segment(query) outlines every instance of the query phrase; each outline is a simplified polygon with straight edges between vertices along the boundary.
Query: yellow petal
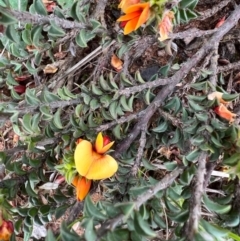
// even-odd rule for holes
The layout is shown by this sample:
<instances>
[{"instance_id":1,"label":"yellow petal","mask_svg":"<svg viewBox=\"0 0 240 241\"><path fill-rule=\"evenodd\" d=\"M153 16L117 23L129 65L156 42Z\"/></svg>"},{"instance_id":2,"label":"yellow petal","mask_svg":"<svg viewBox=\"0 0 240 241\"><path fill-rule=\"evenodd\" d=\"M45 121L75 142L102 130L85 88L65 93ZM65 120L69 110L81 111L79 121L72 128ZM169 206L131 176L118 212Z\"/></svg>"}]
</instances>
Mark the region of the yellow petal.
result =
<instances>
[{"instance_id":1,"label":"yellow petal","mask_svg":"<svg viewBox=\"0 0 240 241\"><path fill-rule=\"evenodd\" d=\"M83 140L77 145L74 154L75 165L78 172L81 176L85 176L89 170L90 166L91 166L93 161L92 154L93 150L92 149L92 145L89 141Z\"/></svg>"},{"instance_id":2,"label":"yellow petal","mask_svg":"<svg viewBox=\"0 0 240 241\"><path fill-rule=\"evenodd\" d=\"M102 154L106 152L111 148L114 143L114 142L115 141L111 142L108 144L104 146L103 147L103 148L97 153Z\"/></svg>"},{"instance_id":3,"label":"yellow petal","mask_svg":"<svg viewBox=\"0 0 240 241\"><path fill-rule=\"evenodd\" d=\"M103 137L101 132L99 133L98 133L95 144L95 149L97 153L101 153L100 152L103 146Z\"/></svg>"},{"instance_id":4,"label":"yellow petal","mask_svg":"<svg viewBox=\"0 0 240 241\"><path fill-rule=\"evenodd\" d=\"M115 159L109 155L101 155L101 157L97 159L95 159L90 168L89 171L85 177L88 179L95 180L105 179L110 177L114 175L118 168L118 165Z\"/></svg>"}]
</instances>

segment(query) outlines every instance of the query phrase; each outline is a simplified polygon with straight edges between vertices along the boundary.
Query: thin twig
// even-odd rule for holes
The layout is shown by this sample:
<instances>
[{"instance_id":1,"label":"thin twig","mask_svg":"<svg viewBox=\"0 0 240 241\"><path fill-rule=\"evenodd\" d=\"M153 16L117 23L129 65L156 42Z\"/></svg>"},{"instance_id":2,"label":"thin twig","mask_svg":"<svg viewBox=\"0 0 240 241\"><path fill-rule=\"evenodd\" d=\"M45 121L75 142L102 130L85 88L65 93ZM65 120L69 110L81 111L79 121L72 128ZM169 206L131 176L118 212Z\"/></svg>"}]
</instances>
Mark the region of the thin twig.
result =
<instances>
[{"instance_id":1,"label":"thin twig","mask_svg":"<svg viewBox=\"0 0 240 241\"><path fill-rule=\"evenodd\" d=\"M198 228L201 210L201 204L202 196L204 192L204 179L206 167L206 163L207 153L202 152L199 156L198 161L198 168L195 176L194 187L194 188L190 202L190 204L189 217L185 227L185 236L187 241L190 241L194 240L194 234L197 232Z\"/></svg>"},{"instance_id":2,"label":"thin twig","mask_svg":"<svg viewBox=\"0 0 240 241\"><path fill-rule=\"evenodd\" d=\"M133 167L131 169L131 175L136 176L139 166L141 162L141 159L143 155L144 150L146 143L146 137L147 125L146 125L144 130L141 131L141 135L139 143L140 143L139 146L136 157L136 159L135 159Z\"/></svg>"},{"instance_id":3,"label":"thin twig","mask_svg":"<svg viewBox=\"0 0 240 241\"><path fill-rule=\"evenodd\" d=\"M50 108L50 109L63 108L69 106L76 105L82 102L82 100L80 99L72 99L72 100L54 101L50 103L42 103L36 106L30 106L18 108L15 109L15 111L19 112L20 117L21 116L28 113L32 113L38 110L39 110L40 107L46 106Z\"/></svg>"},{"instance_id":4,"label":"thin twig","mask_svg":"<svg viewBox=\"0 0 240 241\"><path fill-rule=\"evenodd\" d=\"M238 62L227 64L229 65L223 66L218 67L217 72L217 73L226 72L230 71L231 70L239 69L240 65L240 61L236 61Z\"/></svg>"},{"instance_id":5,"label":"thin twig","mask_svg":"<svg viewBox=\"0 0 240 241\"><path fill-rule=\"evenodd\" d=\"M198 20L204 20L212 16L223 8L229 4L232 0L223 0L225 1L220 1L217 5L205 11L200 13L201 16L196 19Z\"/></svg>"},{"instance_id":6,"label":"thin twig","mask_svg":"<svg viewBox=\"0 0 240 241\"><path fill-rule=\"evenodd\" d=\"M206 30L201 30L197 28L193 28L186 30L186 31L175 33L170 34L169 36L172 40L175 39L183 39L191 37L192 38L198 37L202 37L208 35L210 35L216 32L217 32L218 29Z\"/></svg>"},{"instance_id":7,"label":"thin twig","mask_svg":"<svg viewBox=\"0 0 240 241\"><path fill-rule=\"evenodd\" d=\"M77 22L73 21L66 20L58 17L54 15L46 16L38 14L32 14L29 12L20 11L8 8L5 8L1 7L0 10L16 18L19 22L24 23L31 23L35 25L39 25L50 24L51 21L54 21L56 25L57 25L62 28L67 29L82 29L91 27L90 25Z\"/></svg>"},{"instance_id":8,"label":"thin twig","mask_svg":"<svg viewBox=\"0 0 240 241\"><path fill-rule=\"evenodd\" d=\"M218 49L219 43L217 42L216 41L213 54L211 58L210 71L212 72L210 76L210 81L214 87L215 85L216 87L217 81L217 76L218 60L219 56L218 53Z\"/></svg>"}]
</instances>

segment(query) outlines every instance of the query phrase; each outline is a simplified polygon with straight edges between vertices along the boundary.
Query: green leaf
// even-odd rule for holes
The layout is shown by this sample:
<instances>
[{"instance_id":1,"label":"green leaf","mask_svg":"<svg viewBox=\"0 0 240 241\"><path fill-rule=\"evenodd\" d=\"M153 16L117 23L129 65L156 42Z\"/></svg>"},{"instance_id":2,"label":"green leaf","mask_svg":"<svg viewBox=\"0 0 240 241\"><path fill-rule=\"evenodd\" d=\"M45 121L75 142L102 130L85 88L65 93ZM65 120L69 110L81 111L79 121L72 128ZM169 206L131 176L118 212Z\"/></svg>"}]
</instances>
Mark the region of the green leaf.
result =
<instances>
[{"instance_id":1,"label":"green leaf","mask_svg":"<svg viewBox=\"0 0 240 241\"><path fill-rule=\"evenodd\" d=\"M79 237L75 232L70 230L67 226L66 222L64 220L61 225L60 232L62 241L79 241Z\"/></svg>"},{"instance_id":2,"label":"green leaf","mask_svg":"<svg viewBox=\"0 0 240 241\"><path fill-rule=\"evenodd\" d=\"M91 40L91 39L95 37L95 34L94 34L90 32L85 29L81 29L79 33L76 37L75 39L77 44L81 47L83 48L87 47L87 42Z\"/></svg>"},{"instance_id":3,"label":"green leaf","mask_svg":"<svg viewBox=\"0 0 240 241\"><path fill-rule=\"evenodd\" d=\"M38 197L38 196L35 191L34 191L30 182L28 180L25 184L26 191L29 196L34 197Z\"/></svg>"},{"instance_id":4,"label":"green leaf","mask_svg":"<svg viewBox=\"0 0 240 241\"><path fill-rule=\"evenodd\" d=\"M134 202L125 202L121 203L117 203L115 206L115 207L120 209L126 217L130 216L133 211L135 206Z\"/></svg>"},{"instance_id":5,"label":"green leaf","mask_svg":"<svg viewBox=\"0 0 240 241\"><path fill-rule=\"evenodd\" d=\"M101 25L102 26L100 22L94 19L90 19L90 22L92 25L93 30L92 31L93 33L96 29L97 31L100 27L101 29Z\"/></svg>"},{"instance_id":6,"label":"green leaf","mask_svg":"<svg viewBox=\"0 0 240 241\"><path fill-rule=\"evenodd\" d=\"M120 103L124 111L128 111L132 112L133 111L131 107L130 108L127 102L126 96L122 95L120 98Z\"/></svg>"},{"instance_id":7,"label":"green leaf","mask_svg":"<svg viewBox=\"0 0 240 241\"><path fill-rule=\"evenodd\" d=\"M25 63L27 64L25 65L30 74L36 74L38 71L37 67L36 69L35 66L32 66L29 60ZM29 89L28 87L27 89Z\"/></svg>"},{"instance_id":8,"label":"green leaf","mask_svg":"<svg viewBox=\"0 0 240 241\"><path fill-rule=\"evenodd\" d=\"M22 134L18 125L14 124L13 125L13 130L17 135L22 136Z\"/></svg>"},{"instance_id":9,"label":"green leaf","mask_svg":"<svg viewBox=\"0 0 240 241\"><path fill-rule=\"evenodd\" d=\"M31 125L31 121L32 117L31 114L26 114L23 116L23 120L22 124L24 129L27 133L32 134L33 132Z\"/></svg>"},{"instance_id":10,"label":"green leaf","mask_svg":"<svg viewBox=\"0 0 240 241\"><path fill-rule=\"evenodd\" d=\"M222 98L226 101L232 101L239 97L239 94L225 94L225 92L222 96Z\"/></svg>"},{"instance_id":11,"label":"green leaf","mask_svg":"<svg viewBox=\"0 0 240 241\"><path fill-rule=\"evenodd\" d=\"M22 32L22 38L24 42L28 45L32 45L32 41L31 30L27 29L24 29Z\"/></svg>"},{"instance_id":12,"label":"green leaf","mask_svg":"<svg viewBox=\"0 0 240 241\"><path fill-rule=\"evenodd\" d=\"M204 203L207 207L209 209L212 211L217 213L218 214L224 214L228 213L231 209L231 205L222 205L209 199L207 195L203 195L203 201Z\"/></svg>"},{"instance_id":13,"label":"green leaf","mask_svg":"<svg viewBox=\"0 0 240 241\"><path fill-rule=\"evenodd\" d=\"M4 13L4 8L0 8L0 13L1 17L0 20L0 24L9 25L7 24L11 25L14 25L17 21L14 17L10 15L5 12Z\"/></svg>"},{"instance_id":14,"label":"green leaf","mask_svg":"<svg viewBox=\"0 0 240 241\"><path fill-rule=\"evenodd\" d=\"M228 231L219 227L219 228L216 226L202 219L200 222L201 226L210 234L212 235L218 240L224 237L225 239L227 236Z\"/></svg>"},{"instance_id":15,"label":"green leaf","mask_svg":"<svg viewBox=\"0 0 240 241\"><path fill-rule=\"evenodd\" d=\"M57 25L56 24L54 21L50 21L50 29L48 31L48 35L50 35L52 37L56 37L56 38L65 36L66 33L65 32L62 28Z\"/></svg>"},{"instance_id":16,"label":"green leaf","mask_svg":"<svg viewBox=\"0 0 240 241\"><path fill-rule=\"evenodd\" d=\"M135 212L134 217L134 226L136 231L140 234L147 237L156 237L156 233L150 228L148 224L142 217L139 212Z\"/></svg>"},{"instance_id":17,"label":"green leaf","mask_svg":"<svg viewBox=\"0 0 240 241\"><path fill-rule=\"evenodd\" d=\"M91 218L87 220L86 223L87 223L86 226L84 236L85 237L87 241L91 241L96 240L97 237L95 231L93 223L93 218Z\"/></svg>"},{"instance_id":18,"label":"green leaf","mask_svg":"<svg viewBox=\"0 0 240 241\"><path fill-rule=\"evenodd\" d=\"M43 55L43 53L37 51L33 54L35 55L34 60L35 65L39 66L41 63Z\"/></svg>"},{"instance_id":19,"label":"green leaf","mask_svg":"<svg viewBox=\"0 0 240 241\"><path fill-rule=\"evenodd\" d=\"M192 89L193 88L197 90L202 91L200 90L207 92L208 86L208 82L207 81L203 81L205 82L195 83L190 85Z\"/></svg>"},{"instance_id":20,"label":"green leaf","mask_svg":"<svg viewBox=\"0 0 240 241\"><path fill-rule=\"evenodd\" d=\"M79 35L78 33L75 39L76 43L82 48L83 48L87 47L87 43L86 38L85 40L83 33L82 35L80 31Z\"/></svg>"},{"instance_id":21,"label":"green leaf","mask_svg":"<svg viewBox=\"0 0 240 241\"><path fill-rule=\"evenodd\" d=\"M40 42L39 42L41 38L42 40L43 35L42 37L42 31L43 27L40 25L38 25L34 27L31 32L31 38L34 46L39 47L37 46L41 46Z\"/></svg>"},{"instance_id":22,"label":"green leaf","mask_svg":"<svg viewBox=\"0 0 240 241\"><path fill-rule=\"evenodd\" d=\"M13 77L11 72L10 71L7 75L6 83L10 86L16 86L20 84L13 78Z\"/></svg>"},{"instance_id":23,"label":"green leaf","mask_svg":"<svg viewBox=\"0 0 240 241\"><path fill-rule=\"evenodd\" d=\"M53 116L50 112L50 108L47 106L41 106L40 109L41 114L42 112L43 118L44 120L48 121L49 120L50 121L53 117Z\"/></svg>"},{"instance_id":24,"label":"green leaf","mask_svg":"<svg viewBox=\"0 0 240 241\"><path fill-rule=\"evenodd\" d=\"M191 100L189 100L189 106L194 110L192 111L196 111L196 112L205 110L205 107L201 106L197 103Z\"/></svg>"},{"instance_id":25,"label":"green leaf","mask_svg":"<svg viewBox=\"0 0 240 241\"><path fill-rule=\"evenodd\" d=\"M41 15L47 16L48 14L46 9L44 5L42 0L34 0L33 5L36 12Z\"/></svg>"},{"instance_id":26,"label":"green leaf","mask_svg":"<svg viewBox=\"0 0 240 241\"><path fill-rule=\"evenodd\" d=\"M122 133L121 126L122 125L117 125L113 128L112 132L117 139L121 140L122 138L121 131Z\"/></svg>"},{"instance_id":27,"label":"green leaf","mask_svg":"<svg viewBox=\"0 0 240 241\"><path fill-rule=\"evenodd\" d=\"M191 8L192 9L197 5L198 1L199 0L181 0L180 3L180 7L183 8Z\"/></svg>"},{"instance_id":28,"label":"green leaf","mask_svg":"<svg viewBox=\"0 0 240 241\"><path fill-rule=\"evenodd\" d=\"M56 241L57 240L54 235L51 229L48 229L46 239L45 237L45 241Z\"/></svg>"},{"instance_id":29,"label":"green leaf","mask_svg":"<svg viewBox=\"0 0 240 241\"><path fill-rule=\"evenodd\" d=\"M234 154L229 157L225 159L224 157L223 162L226 166L227 165L234 166L235 165L239 162L240 158L240 157L239 153L236 153Z\"/></svg>"},{"instance_id":30,"label":"green leaf","mask_svg":"<svg viewBox=\"0 0 240 241\"><path fill-rule=\"evenodd\" d=\"M194 19L198 17L198 14L193 11L189 9L186 9L186 14L188 18L188 20Z\"/></svg>"},{"instance_id":31,"label":"green leaf","mask_svg":"<svg viewBox=\"0 0 240 241\"><path fill-rule=\"evenodd\" d=\"M56 208L55 213L55 218L58 219L63 216L66 212L66 211L69 207L69 205L65 205L67 204L63 205L59 207Z\"/></svg>"},{"instance_id":32,"label":"green leaf","mask_svg":"<svg viewBox=\"0 0 240 241\"><path fill-rule=\"evenodd\" d=\"M63 129L64 128L61 121L61 109L60 107L54 115L53 118L53 122L55 126L59 129Z\"/></svg>"},{"instance_id":33,"label":"green leaf","mask_svg":"<svg viewBox=\"0 0 240 241\"><path fill-rule=\"evenodd\" d=\"M25 94L25 98L26 102L30 105L35 106L40 104L40 100L36 97L36 93L35 89L31 89L27 88Z\"/></svg>"},{"instance_id":34,"label":"green leaf","mask_svg":"<svg viewBox=\"0 0 240 241\"><path fill-rule=\"evenodd\" d=\"M75 1L76 0L57 0L58 3L63 9L67 9L71 7Z\"/></svg>"},{"instance_id":35,"label":"green leaf","mask_svg":"<svg viewBox=\"0 0 240 241\"><path fill-rule=\"evenodd\" d=\"M80 1L76 1L72 6L70 12L70 14L73 19L83 23L87 21L86 20L80 9Z\"/></svg>"},{"instance_id":36,"label":"green leaf","mask_svg":"<svg viewBox=\"0 0 240 241\"><path fill-rule=\"evenodd\" d=\"M161 125L159 125L155 128L152 129L152 131L159 133L165 132L167 130L168 126L168 125L167 121L163 121L159 124Z\"/></svg>"},{"instance_id":37,"label":"green leaf","mask_svg":"<svg viewBox=\"0 0 240 241\"><path fill-rule=\"evenodd\" d=\"M196 161L196 160L200 153L199 149L195 149L189 153L186 157L187 160L193 162L191 161Z\"/></svg>"},{"instance_id":38,"label":"green leaf","mask_svg":"<svg viewBox=\"0 0 240 241\"><path fill-rule=\"evenodd\" d=\"M114 118L112 119L117 119L117 109L116 111L118 104L118 102L117 101L113 101L110 105L109 107L109 111L110 115Z\"/></svg>"},{"instance_id":39,"label":"green leaf","mask_svg":"<svg viewBox=\"0 0 240 241\"><path fill-rule=\"evenodd\" d=\"M93 82L92 87L92 93L98 96L101 96L103 93Z\"/></svg>"},{"instance_id":40,"label":"green leaf","mask_svg":"<svg viewBox=\"0 0 240 241\"><path fill-rule=\"evenodd\" d=\"M104 78L102 74L99 79L99 83L101 88L106 91L110 91L111 89L108 83Z\"/></svg>"},{"instance_id":41,"label":"green leaf","mask_svg":"<svg viewBox=\"0 0 240 241\"><path fill-rule=\"evenodd\" d=\"M98 220L102 221L106 219L107 217L97 209L97 207L93 204L91 199L89 195L87 195L87 196L84 203L84 211L85 215L89 215L87 216L95 218Z\"/></svg>"},{"instance_id":42,"label":"green leaf","mask_svg":"<svg viewBox=\"0 0 240 241\"><path fill-rule=\"evenodd\" d=\"M176 222L183 223L187 221L189 215L189 211L188 210L184 210L178 213L168 213L168 217L172 220Z\"/></svg>"},{"instance_id":43,"label":"green leaf","mask_svg":"<svg viewBox=\"0 0 240 241\"><path fill-rule=\"evenodd\" d=\"M9 25L6 27L5 34L7 38L16 43L20 42L19 41L19 37L18 33L15 28L14 25L15 24L10 24L12 25Z\"/></svg>"}]
</instances>

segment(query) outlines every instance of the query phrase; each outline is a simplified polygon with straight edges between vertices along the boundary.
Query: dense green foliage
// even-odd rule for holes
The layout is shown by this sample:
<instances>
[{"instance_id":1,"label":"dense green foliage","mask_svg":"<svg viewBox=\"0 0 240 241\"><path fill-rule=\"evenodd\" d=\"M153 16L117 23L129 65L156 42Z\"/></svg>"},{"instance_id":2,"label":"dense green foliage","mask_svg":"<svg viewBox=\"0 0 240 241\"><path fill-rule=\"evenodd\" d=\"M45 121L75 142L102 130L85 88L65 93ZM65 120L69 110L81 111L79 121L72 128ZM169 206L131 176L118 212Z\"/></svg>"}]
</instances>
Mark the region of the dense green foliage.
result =
<instances>
[{"instance_id":1,"label":"dense green foliage","mask_svg":"<svg viewBox=\"0 0 240 241\"><path fill-rule=\"evenodd\" d=\"M91 194L100 190L102 199L95 203L89 194L84 201L84 207L75 220L62 221L60 229L54 232L48 229L46 241L63 240L111 241L186 240L186 230L191 214L198 169L201 155L206 155L206 164L220 169L228 167L231 178L208 177L205 185L212 188L208 193L204 188L198 226L194 233L194 240L240 240L237 229L240 223L236 191L238 187L240 140L239 126L235 122L231 123L215 115L214 108L220 104L218 99L208 100L208 94L215 91L224 93L223 99L230 102L239 99L239 94L227 93L223 75L219 75L216 86L210 80L211 72L207 68L200 70L196 79L190 74L181 80L181 85L175 86L161 103L157 104L156 99L162 86L151 86L151 82L160 79L168 79L180 71L183 63L177 58L172 58L158 70L157 74L148 79L144 79L139 70L128 73L128 66L123 65L123 71L117 72L111 67L110 60L113 53L126 62L129 60L127 54L134 50L141 55L141 41L150 37L161 50L167 45L174 50L172 43L161 43L156 40L156 31L150 24L144 29L127 36L108 28L114 20L111 15L108 25L104 26L105 21L95 16L96 4L90 1L57 0L53 13L49 13L41 0L28 1L0 0L0 22L4 29L0 42L0 80L1 88L9 92L1 94L0 115L2 127L9 119L13 130L19 138L18 143L10 149L1 152L1 160L9 177L0 182L1 194L1 205L10 215L14 221L15 233L10 240L14 241L16 235L23 235L24 241L28 241L32 235L34 225L43 226L60 218L75 206L75 189L66 183L57 184L58 172L64 172L67 181L71 182L74 161L73 156L77 139L81 138L94 142L97 133L101 131L115 141L112 154L116 156L119 166L117 174L112 178L98 182L93 185ZM198 0L181 0L178 5L172 7L175 14L175 25L185 24L199 15L195 10ZM144 118L155 105L155 114L143 125L139 126L140 133L122 153L116 152L136 132L138 120ZM80 236L70 228L77 222L86 231ZM118 1L109 1L107 8L117 11ZM45 73L48 64L59 72ZM81 64L72 72L68 70L77 63ZM57 58L59 53L68 56L61 59ZM91 62L96 57L99 62ZM20 198L24 201L16 201Z\"/></svg>"}]
</instances>

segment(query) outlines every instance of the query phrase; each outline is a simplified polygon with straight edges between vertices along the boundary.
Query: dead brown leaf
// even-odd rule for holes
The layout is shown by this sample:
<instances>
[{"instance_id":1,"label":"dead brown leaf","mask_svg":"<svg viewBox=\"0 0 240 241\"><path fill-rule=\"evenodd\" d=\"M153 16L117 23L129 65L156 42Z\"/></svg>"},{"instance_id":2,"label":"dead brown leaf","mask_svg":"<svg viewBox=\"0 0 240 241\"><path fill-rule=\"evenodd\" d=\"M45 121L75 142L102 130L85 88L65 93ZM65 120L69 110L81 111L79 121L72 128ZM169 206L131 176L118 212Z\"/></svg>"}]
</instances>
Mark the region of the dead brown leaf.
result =
<instances>
[{"instance_id":1,"label":"dead brown leaf","mask_svg":"<svg viewBox=\"0 0 240 241\"><path fill-rule=\"evenodd\" d=\"M111 59L111 65L116 71L120 71L123 67L123 63L120 58L118 58L114 53Z\"/></svg>"}]
</instances>

